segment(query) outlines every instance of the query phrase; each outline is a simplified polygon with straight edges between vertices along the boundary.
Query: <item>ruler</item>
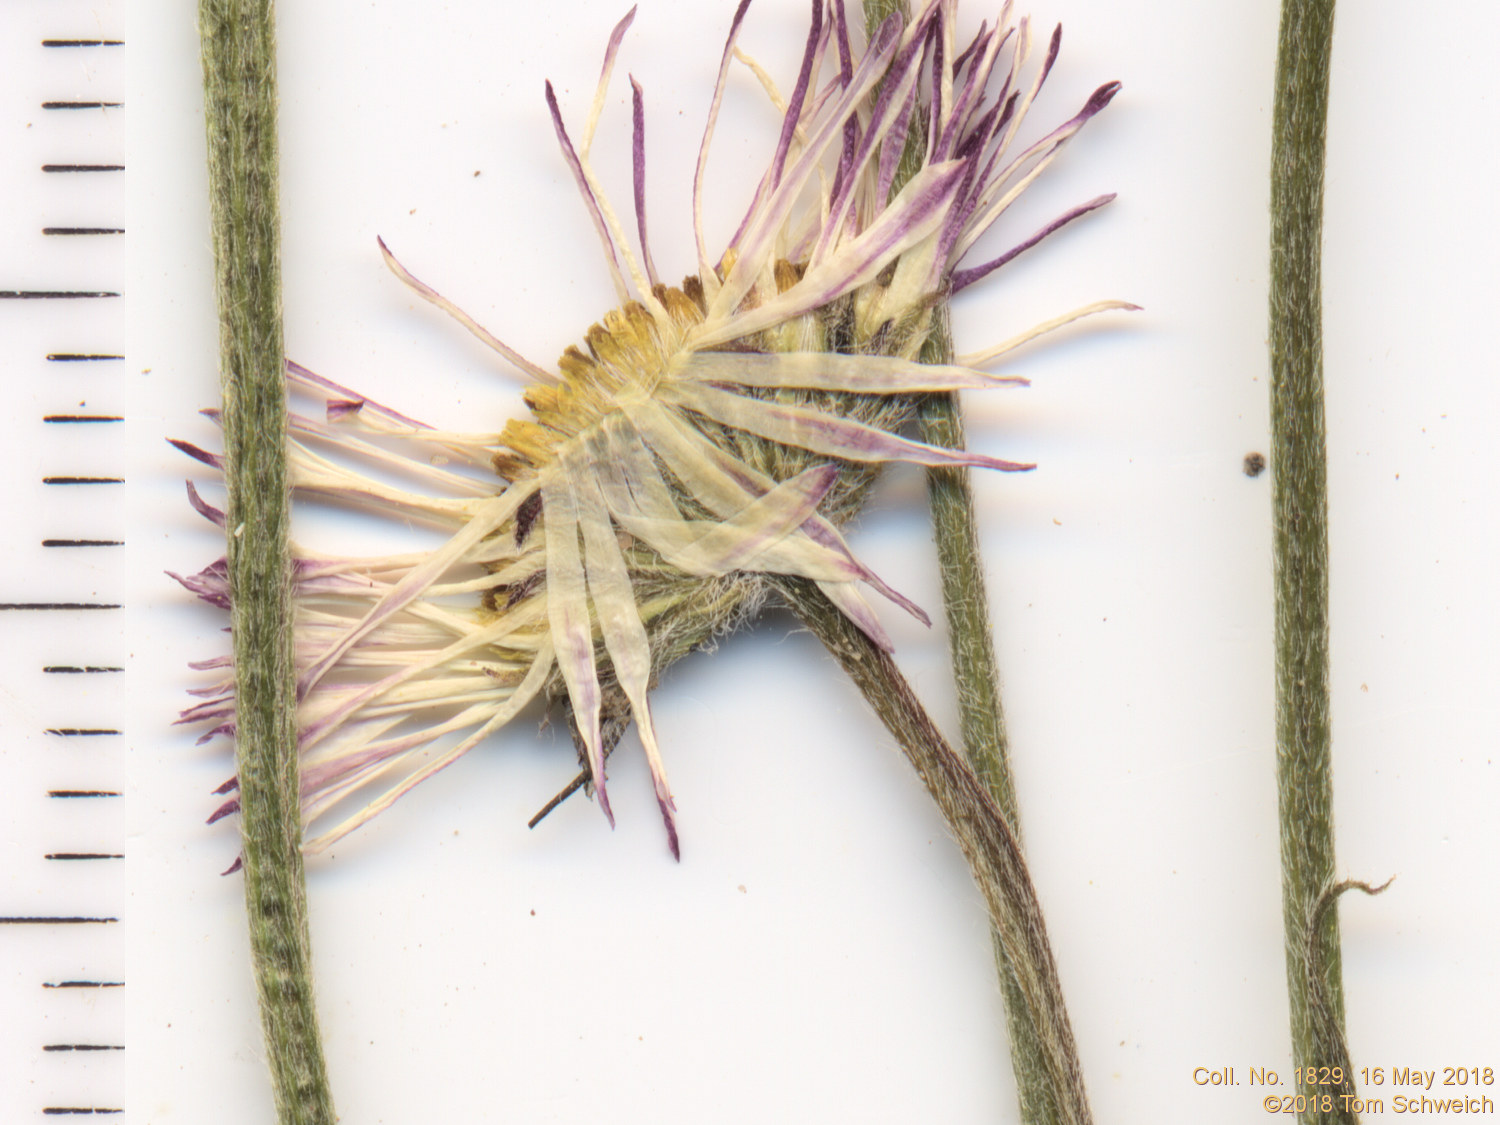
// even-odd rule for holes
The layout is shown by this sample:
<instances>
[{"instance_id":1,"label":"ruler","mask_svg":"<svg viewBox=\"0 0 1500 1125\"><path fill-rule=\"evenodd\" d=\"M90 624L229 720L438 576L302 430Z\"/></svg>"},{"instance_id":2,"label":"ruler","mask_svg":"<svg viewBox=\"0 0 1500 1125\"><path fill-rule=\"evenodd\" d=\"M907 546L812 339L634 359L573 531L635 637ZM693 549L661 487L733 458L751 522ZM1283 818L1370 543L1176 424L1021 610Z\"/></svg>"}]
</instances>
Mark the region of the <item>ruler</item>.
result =
<instances>
[{"instance_id":1,"label":"ruler","mask_svg":"<svg viewBox=\"0 0 1500 1125\"><path fill-rule=\"evenodd\" d=\"M0 847L0 1042L0 1119L17 1122L54 1117L124 1115L125 1035L123 952L126 774L129 735L117 717L130 675L119 622L123 605L118 557L125 540L124 391L124 214L123 97L125 49L111 5L7 5L0 15L0 422L0 483L5 499L5 547L0 560Z\"/></svg>"}]
</instances>

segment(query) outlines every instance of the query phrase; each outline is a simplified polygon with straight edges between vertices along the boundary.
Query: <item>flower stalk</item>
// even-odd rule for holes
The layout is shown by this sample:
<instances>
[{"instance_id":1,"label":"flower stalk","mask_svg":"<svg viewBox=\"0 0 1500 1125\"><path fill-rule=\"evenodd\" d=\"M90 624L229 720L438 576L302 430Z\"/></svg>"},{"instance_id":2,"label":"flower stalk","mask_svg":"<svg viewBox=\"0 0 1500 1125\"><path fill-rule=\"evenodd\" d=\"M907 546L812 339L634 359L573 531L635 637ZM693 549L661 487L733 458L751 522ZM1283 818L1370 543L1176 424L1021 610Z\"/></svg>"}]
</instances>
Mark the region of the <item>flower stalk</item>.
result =
<instances>
[{"instance_id":1,"label":"flower stalk","mask_svg":"<svg viewBox=\"0 0 1500 1125\"><path fill-rule=\"evenodd\" d=\"M783 579L776 583L785 601L842 666L912 762L970 864L988 907L997 942L1002 946L1008 981L1023 1003L1020 1015L1029 1027L1048 1100L1059 1125L1089 1125L1092 1121L1078 1056L1040 906L1017 840L996 802L965 759L947 743L890 657L805 580Z\"/></svg>"},{"instance_id":2,"label":"flower stalk","mask_svg":"<svg viewBox=\"0 0 1500 1125\"><path fill-rule=\"evenodd\" d=\"M927 488L937 546L946 619L956 682L963 747L972 767L998 804L1013 834L1019 839L1018 807L1010 770L1008 746L982 561L979 546L972 488L967 471L931 468L927 473ZM921 405L917 419L921 440L953 449L965 448L965 430L957 394L930 395Z\"/></svg>"},{"instance_id":3,"label":"flower stalk","mask_svg":"<svg viewBox=\"0 0 1500 1125\"><path fill-rule=\"evenodd\" d=\"M289 496L285 444L286 411L281 310L274 17L271 0L202 0L199 12L222 381L228 578L232 599L236 707L236 748L244 880L254 969L279 1122L283 1125L332 1125L335 1119L315 1014L301 842L292 616Z\"/></svg>"},{"instance_id":4,"label":"flower stalk","mask_svg":"<svg viewBox=\"0 0 1500 1125\"><path fill-rule=\"evenodd\" d=\"M1346 1041L1336 897L1354 885L1335 882L1332 813L1328 602L1327 475L1321 322L1321 243L1326 130L1334 0L1284 0L1276 68L1271 179L1270 330L1275 609L1277 774L1285 940L1294 1066L1305 1076L1325 1067L1340 1068L1344 1080L1325 1111L1323 1098L1310 1098L1303 1122L1330 1125L1358 1120L1341 1094L1355 1093ZM1303 1080L1299 1093L1328 1094L1329 1090Z\"/></svg>"},{"instance_id":5,"label":"flower stalk","mask_svg":"<svg viewBox=\"0 0 1500 1125\"><path fill-rule=\"evenodd\" d=\"M927 491L937 552L955 688L960 710L960 733L965 757L1002 812L1007 830L1018 846L1021 838L1019 815L1011 772L989 608L969 473L963 469L927 469ZM1022 1125L1056 1125L1061 1119L1058 1098L1049 1074L1042 1033L1031 1014L1000 930L992 927L992 943L1006 1017L1009 1044ZM955 392L927 395L918 405L916 421L920 440L936 446L962 450L966 444L960 396ZM898 191L919 164L920 147L925 138L925 119L915 114L907 138L907 149L892 186ZM922 360L929 363L951 362L953 351L947 315L937 318L924 346ZM895 11L909 19L909 0L864 0L867 32Z\"/></svg>"},{"instance_id":6,"label":"flower stalk","mask_svg":"<svg viewBox=\"0 0 1500 1125\"><path fill-rule=\"evenodd\" d=\"M937 549L946 623L960 715L960 731L965 757L1004 817L1007 829L1019 848L1021 836L1019 814L1009 763L1008 745L969 475L961 470L932 469L927 472L928 497ZM1047 1067L1041 1031L1031 1015L1000 930L991 929L997 972L1004 1003L1013 1069L1023 1125L1054 1125L1063 1120ZM966 437L957 394L932 395L921 404L918 416L919 435L924 442L963 449Z\"/></svg>"}]
</instances>

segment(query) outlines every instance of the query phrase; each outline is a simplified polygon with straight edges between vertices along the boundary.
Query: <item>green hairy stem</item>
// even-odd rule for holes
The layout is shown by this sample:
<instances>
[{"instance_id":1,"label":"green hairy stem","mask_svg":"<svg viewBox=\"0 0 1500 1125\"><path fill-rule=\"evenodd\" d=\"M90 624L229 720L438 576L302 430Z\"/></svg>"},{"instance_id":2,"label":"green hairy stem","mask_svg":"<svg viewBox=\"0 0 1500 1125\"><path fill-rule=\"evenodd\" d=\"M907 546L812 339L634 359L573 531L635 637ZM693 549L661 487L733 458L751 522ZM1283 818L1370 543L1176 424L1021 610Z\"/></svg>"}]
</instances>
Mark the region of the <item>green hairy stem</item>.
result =
<instances>
[{"instance_id":1,"label":"green hairy stem","mask_svg":"<svg viewBox=\"0 0 1500 1125\"><path fill-rule=\"evenodd\" d=\"M944 603L958 695L962 741L971 764L1000 807L1013 833L1019 837L1018 811L1011 772L984 574L979 548L972 489L967 469L928 469L928 494L940 564ZM919 439L931 444L958 449L965 448L965 431L957 394L947 393L926 398L919 413Z\"/></svg>"},{"instance_id":2,"label":"green hairy stem","mask_svg":"<svg viewBox=\"0 0 1500 1125\"><path fill-rule=\"evenodd\" d=\"M1312 1100L1301 1121L1325 1125L1357 1121L1344 1096L1355 1093L1346 1038L1336 898L1347 889L1375 890L1361 883L1336 883L1332 815L1328 608L1327 477L1321 323L1321 245L1326 125L1335 0L1284 0L1276 70L1271 179L1270 336L1275 602L1277 772L1285 943L1294 1066L1306 1073L1314 1068L1339 1067L1344 1081L1335 1088L1301 1082L1299 1093L1334 1096Z\"/></svg>"},{"instance_id":3,"label":"green hairy stem","mask_svg":"<svg viewBox=\"0 0 1500 1125\"><path fill-rule=\"evenodd\" d=\"M938 554L955 687L958 696L962 742L968 761L1001 811L1012 838L1020 840L1020 821L1011 773L987 595L968 469L936 468L927 471L928 496ZM1041 1029L1031 1016L1000 930L991 931L1004 1008L1022 1125L1057 1125L1065 1119L1049 1074ZM932 445L964 449L965 436L959 395L948 393L927 396L920 404L917 418L919 439ZM926 118L918 111L911 122L906 147L891 188L893 197L921 165L926 138ZM924 347L922 361L930 363L953 363L950 331L946 315L939 315ZM867 34L895 11L910 19L909 0L864 0Z\"/></svg>"},{"instance_id":4,"label":"green hairy stem","mask_svg":"<svg viewBox=\"0 0 1500 1125\"><path fill-rule=\"evenodd\" d=\"M285 420L286 416L280 276L274 13L270 0L202 0L199 11L222 381L229 567L236 684L236 758L242 831L242 861L254 969L279 1121L283 1125L332 1125L335 1119L314 1009L303 863L296 732Z\"/></svg>"},{"instance_id":5,"label":"green hairy stem","mask_svg":"<svg viewBox=\"0 0 1500 1125\"><path fill-rule=\"evenodd\" d=\"M1080 1063L1039 904L1017 841L997 803L966 760L947 743L892 660L806 580L781 578L772 580L793 611L840 663L916 768L970 864L985 901L1027 1021L1035 1033L1037 1051L1058 1125L1092 1125Z\"/></svg>"},{"instance_id":6,"label":"green hairy stem","mask_svg":"<svg viewBox=\"0 0 1500 1125\"><path fill-rule=\"evenodd\" d=\"M929 469L927 475L929 500L941 575L943 599L960 714L962 744L968 761L1004 816L1008 829L1019 844L1021 834L1018 810L1009 764L1008 746L972 492L967 469ZM1055 1125L1062 1120L1045 1063L1039 1029L1028 1013L1013 966L1008 961L1004 941L997 929L992 935L1023 1125ZM930 444L963 449L965 436L958 395L951 393L929 396L919 409L919 437ZM929 362L949 362L935 357Z\"/></svg>"}]
</instances>

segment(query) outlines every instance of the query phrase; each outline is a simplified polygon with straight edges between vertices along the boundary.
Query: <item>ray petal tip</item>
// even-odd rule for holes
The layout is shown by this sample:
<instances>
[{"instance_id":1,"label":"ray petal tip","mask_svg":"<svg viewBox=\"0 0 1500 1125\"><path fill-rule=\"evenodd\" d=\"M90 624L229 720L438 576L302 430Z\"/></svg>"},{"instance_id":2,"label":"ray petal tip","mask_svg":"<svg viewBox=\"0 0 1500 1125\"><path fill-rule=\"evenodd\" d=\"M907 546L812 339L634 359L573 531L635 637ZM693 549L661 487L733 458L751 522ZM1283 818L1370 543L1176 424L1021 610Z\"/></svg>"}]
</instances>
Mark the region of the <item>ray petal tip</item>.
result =
<instances>
[{"instance_id":1,"label":"ray petal tip","mask_svg":"<svg viewBox=\"0 0 1500 1125\"><path fill-rule=\"evenodd\" d=\"M617 826L607 790L607 781L602 769L594 779L593 785L596 801L607 820L612 830Z\"/></svg>"},{"instance_id":2,"label":"ray petal tip","mask_svg":"<svg viewBox=\"0 0 1500 1125\"><path fill-rule=\"evenodd\" d=\"M1088 116L1098 113L1110 103L1124 86L1120 81L1116 80L1104 84L1096 89L1085 104L1081 114Z\"/></svg>"}]
</instances>

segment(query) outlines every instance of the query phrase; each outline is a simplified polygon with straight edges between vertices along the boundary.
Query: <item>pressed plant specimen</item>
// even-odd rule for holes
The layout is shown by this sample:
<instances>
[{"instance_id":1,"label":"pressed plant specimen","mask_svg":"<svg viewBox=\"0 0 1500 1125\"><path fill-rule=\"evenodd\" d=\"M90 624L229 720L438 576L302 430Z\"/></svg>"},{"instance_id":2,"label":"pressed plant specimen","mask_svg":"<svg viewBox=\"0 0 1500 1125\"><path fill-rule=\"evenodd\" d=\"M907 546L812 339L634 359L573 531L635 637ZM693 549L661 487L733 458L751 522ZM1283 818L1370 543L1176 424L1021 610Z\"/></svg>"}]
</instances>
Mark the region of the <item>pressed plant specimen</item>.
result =
<instances>
[{"instance_id":1,"label":"pressed plant specimen","mask_svg":"<svg viewBox=\"0 0 1500 1125\"><path fill-rule=\"evenodd\" d=\"M861 586L926 617L855 558L836 528L855 512L875 466L890 461L1017 470L1032 466L924 443L894 433L913 416L918 395L1025 383L980 369L1020 340L939 364L919 361L945 300L1067 222L1109 201L1108 195L1082 204L992 262L960 267L971 246L1117 88L1104 85L1070 121L1018 152L1011 143L1057 51L1057 36L1033 59L1028 28L988 30L946 64L940 47L954 36L947 5L932 4L908 26L891 16L857 59L839 8L832 29L818 12L774 157L730 246L711 262L699 230L700 268L678 286L661 282L644 241L645 213L637 213L638 251L601 190L588 157L626 18L612 34L592 111L575 146L549 86L554 128L601 238L621 301L548 371L522 358L382 251L400 278L477 333L529 378L530 419L509 421L498 434L443 433L292 362L291 385L326 397L324 418L289 416L293 487L452 528L452 540L435 552L363 560L298 552L294 571L298 599L307 609L297 627L304 817L310 824L362 786L377 791L307 846L327 846L548 692L568 697L597 801L609 817L603 729L633 719L640 730L672 848L677 848L674 805L651 724L646 690L674 629L709 636L728 627L760 596L753 574L806 577L882 648L891 646ZM919 78L936 50L940 91L923 160L898 193L891 190L906 145ZM360 475L318 451L329 445L374 464L394 464L433 486L423 493ZM235 698L229 681L184 717L232 734ZM205 596L228 602L222 563L186 581ZM455 718L396 735L408 717L461 706ZM454 731L464 736L398 782L388 780ZM1001 62L1008 70L993 103L980 96ZM718 104L740 21L736 17L713 101ZM833 54L838 72L820 89L812 80ZM643 198L644 153L636 147L637 199ZM434 454L477 472L432 467ZM1037 330L1122 302L1102 302ZM479 608L453 607L466 594Z\"/></svg>"},{"instance_id":2,"label":"pressed plant specimen","mask_svg":"<svg viewBox=\"0 0 1500 1125\"><path fill-rule=\"evenodd\" d=\"M670 851L679 853L678 808L651 720L648 692L664 667L745 618L771 593L786 598L841 658L912 752L976 868L1026 1003L1037 1014L1061 1121L1089 1119L1035 897L999 808L880 660L891 646L867 592L924 615L855 556L839 530L858 511L880 465L893 461L1017 471L1031 466L900 435L930 395L1021 384L983 369L1024 341L1122 301L1090 304L989 349L953 356L944 320L948 299L1112 196L1078 204L990 261L969 263L970 250L1119 88L1101 85L1073 117L1028 144L1017 137L1059 51L1060 34L1034 40L1028 22L1000 19L960 45L954 0L931 0L908 19L896 12L875 23L861 47L841 3L815 3L800 68L786 96L751 62L784 117L770 160L727 247L711 255L702 219L705 163L748 0L733 14L692 185L697 267L678 285L662 280L648 246L642 90L632 82L635 220L630 230L603 192L590 155L630 13L611 34L591 108L575 139L550 84L545 97L563 156L598 234L618 300L550 370L525 359L380 249L399 278L484 340L526 379L530 418L510 420L497 434L441 431L292 362L285 370L294 390L322 400L322 416L287 414L291 489L438 526L450 536L439 549L365 559L295 549L268 562L291 587L289 618L279 628L289 686L269 710L294 714L295 809L277 806L284 848L288 817L310 828L307 850L326 848L543 698L566 707L587 783L608 818L607 758L631 722L639 729ZM251 811L258 767L246 758L247 655L207 662L226 672L183 717L240 741L239 767L214 818ZM184 443L184 450L230 475L227 513L192 495L200 511L230 532L231 554L183 583L241 618L248 586L235 576L245 528L261 528L244 486L235 498L236 441L227 439L225 459ZM247 830L245 868L259 862ZM226 393L226 429L237 409Z\"/></svg>"}]
</instances>

